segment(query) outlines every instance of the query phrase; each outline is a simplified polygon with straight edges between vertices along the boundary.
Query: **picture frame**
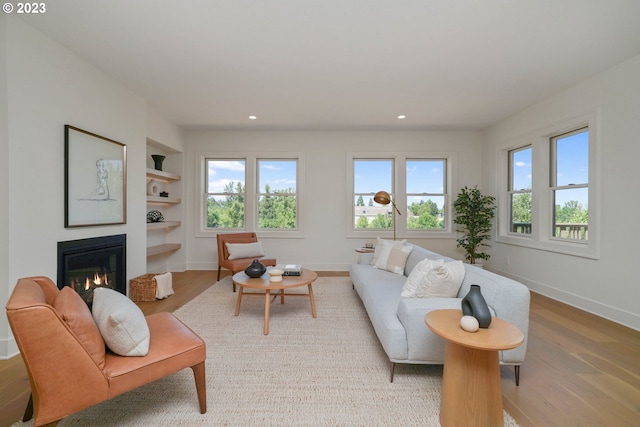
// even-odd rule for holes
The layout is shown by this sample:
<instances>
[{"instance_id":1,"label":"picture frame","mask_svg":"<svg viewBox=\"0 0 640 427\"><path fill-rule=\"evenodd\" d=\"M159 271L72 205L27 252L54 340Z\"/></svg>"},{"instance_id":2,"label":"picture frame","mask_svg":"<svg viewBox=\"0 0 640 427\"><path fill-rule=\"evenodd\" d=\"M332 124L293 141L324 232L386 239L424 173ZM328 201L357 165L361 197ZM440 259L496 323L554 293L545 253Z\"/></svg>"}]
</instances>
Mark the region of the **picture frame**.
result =
<instances>
[{"instance_id":1,"label":"picture frame","mask_svg":"<svg viewBox=\"0 0 640 427\"><path fill-rule=\"evenodd\" d=\"M88 131L69 125L65 125L65 228L122 224L126 224L126 145Z\"/></svg>"}]
</instances>

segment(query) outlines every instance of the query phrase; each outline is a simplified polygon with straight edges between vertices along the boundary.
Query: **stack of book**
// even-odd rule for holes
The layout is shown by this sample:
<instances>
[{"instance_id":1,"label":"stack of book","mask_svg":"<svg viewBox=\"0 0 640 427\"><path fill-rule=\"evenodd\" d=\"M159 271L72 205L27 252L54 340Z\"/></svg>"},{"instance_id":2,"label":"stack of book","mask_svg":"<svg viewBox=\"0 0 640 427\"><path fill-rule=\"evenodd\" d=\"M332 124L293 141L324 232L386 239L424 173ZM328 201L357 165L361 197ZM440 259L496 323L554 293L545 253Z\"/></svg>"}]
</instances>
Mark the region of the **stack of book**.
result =
<instances>
[{"instance_id":1,"label":"stack of book","mask_svg":"<svg viewBox=\"0 0 640 427\"><path fill-rule=\"evenodd\" d=\"M301 265L293 264L284 264L276 266L276 268L283 270L283 276L300 276L302 272L302 267Z\"/></svg>"}]
</instances>

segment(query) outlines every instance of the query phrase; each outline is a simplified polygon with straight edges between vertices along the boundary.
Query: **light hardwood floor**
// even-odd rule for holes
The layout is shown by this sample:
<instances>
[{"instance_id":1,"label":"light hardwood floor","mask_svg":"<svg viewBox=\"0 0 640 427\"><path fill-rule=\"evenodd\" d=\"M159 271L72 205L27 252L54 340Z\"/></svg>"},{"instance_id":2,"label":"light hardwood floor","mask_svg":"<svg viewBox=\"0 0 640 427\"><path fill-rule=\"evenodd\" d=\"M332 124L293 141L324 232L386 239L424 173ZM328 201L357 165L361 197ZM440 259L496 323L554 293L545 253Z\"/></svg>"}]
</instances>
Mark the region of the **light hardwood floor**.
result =
<instances>
[{"instance_id":1,"label":"light hardwood floor","mask_svg":"<svg viewBox=\"0 0 640 427\"><path fill-rule=\"evenodd\" d=\"M520 387L515 387L513 367L501 367L504 408L524 427L613 426L640 426L640 332L619 325L532 292L529 338L526 360L521 369ZM21 418L29 393L29 383L21 357L0 361L0 427L9 426ZM173 283L176 294L166 300L138 304L146 314L161 311L174 311L215 283L217 271L189 271L182 273L174 273ZM348 273L321 273L320 276L342 276ZM402 369L402 365L397 365L396 372Z\"/></svg>"}]
</instances>

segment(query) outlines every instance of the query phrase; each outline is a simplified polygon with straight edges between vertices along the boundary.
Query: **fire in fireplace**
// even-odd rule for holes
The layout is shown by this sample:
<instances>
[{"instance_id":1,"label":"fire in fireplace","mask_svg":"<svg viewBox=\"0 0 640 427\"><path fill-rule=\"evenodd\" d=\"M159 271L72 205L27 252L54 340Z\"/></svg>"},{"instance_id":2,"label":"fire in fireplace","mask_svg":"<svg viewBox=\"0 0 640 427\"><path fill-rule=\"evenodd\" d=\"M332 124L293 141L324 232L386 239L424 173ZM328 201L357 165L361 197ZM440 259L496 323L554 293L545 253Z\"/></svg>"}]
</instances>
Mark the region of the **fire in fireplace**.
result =
<instances>
[{"instance_id":1,"label":"fire in fireplace","mask_svg":"<svg viewBox=\"0 0 640 427\"><path fill-rule=\"evenodd\" d=\"M60 290L64 286L71 286L90 307L93 300L93 290L97 287L109 287L126 295L126 234L117 235L58 242L58 258L57 281Z\"/></svg>"}]
</instances>

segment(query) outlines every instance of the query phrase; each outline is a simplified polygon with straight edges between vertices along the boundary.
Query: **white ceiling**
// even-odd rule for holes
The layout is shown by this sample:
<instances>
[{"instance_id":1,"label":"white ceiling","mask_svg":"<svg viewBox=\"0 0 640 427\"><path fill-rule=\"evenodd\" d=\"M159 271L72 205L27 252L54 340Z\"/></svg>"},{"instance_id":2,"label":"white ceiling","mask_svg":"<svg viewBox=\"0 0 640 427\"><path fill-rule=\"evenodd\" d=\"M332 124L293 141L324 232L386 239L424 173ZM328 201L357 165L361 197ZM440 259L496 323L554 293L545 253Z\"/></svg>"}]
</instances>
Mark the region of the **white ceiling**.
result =
<instances>
[{"instance_id":1,"label":"white ceiling","mask_svg":"<svg viewBox=\"0 0 640 427\"><path fill-rule=\"evenodd\" d=\"M170 120L186 128L248 129L482 129L542 99L640 53L640 0L267 0L112 0L106 1L60 0L46 2L46 14L19 16L145 98ZM408 116L403 121L395 118L400 114Z\"/></svg>"}]
</instances>

